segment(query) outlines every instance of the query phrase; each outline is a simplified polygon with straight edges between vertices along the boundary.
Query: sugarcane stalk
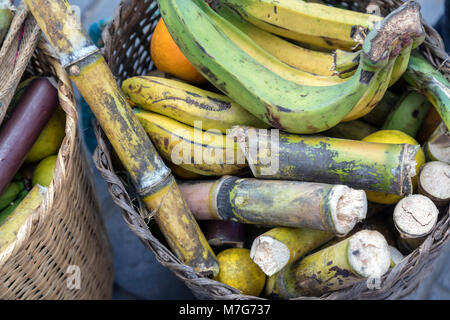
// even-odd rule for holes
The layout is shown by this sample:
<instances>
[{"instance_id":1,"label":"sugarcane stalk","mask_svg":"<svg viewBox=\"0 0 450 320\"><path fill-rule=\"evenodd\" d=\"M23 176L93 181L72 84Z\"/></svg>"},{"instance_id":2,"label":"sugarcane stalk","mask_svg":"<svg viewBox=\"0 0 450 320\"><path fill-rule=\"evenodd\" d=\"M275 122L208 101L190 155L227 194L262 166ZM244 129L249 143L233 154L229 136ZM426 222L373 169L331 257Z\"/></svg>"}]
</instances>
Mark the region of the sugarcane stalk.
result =
<instances>
[{"instance_id":1,"label":"sugarcane stalk","mask_svg":"<svg viewBox=\"0 0 450 320\"><path fill-rule=\"evenodd\" d=\"M433 161L427 163L421 167L418 177L418 188L420 193L424 195L430 199L435 203L438 208L446 206L450 201L450 165L443 162L437 161Z\"/></svg>"},{"instance_id":2,"label":"sugarcane stalk","mask_svg":"<svg viewBox=\"0 0 450 320\"><path fill-rule=\"evenodd\" d=\"M392 92L387 90L383 98L376 106L372 111L360 119L361 120L379 128L382 126L386 118L392 109L396 104L400 97Z\"/></svg>"},{"instance_id":3,"label":"sugarcane stalk","mask_svg":"<svg viewBox=\"0 0 450 320\"><path fill-rule=\"evenodd\" d=\"M375 127L370 124L360 120L355 120L348 122L343 122L328 130L320 134L323 136L337 138L355 140L361 140L367 136L379 130L379 129Z\"/></svg>"},{"instance_id":4,"label":"sugarcane stalk","mask_svg":"<svg viewBox=\"0 0 450 320\"><path fill-rule=\"evenodd\" d=\"M218 273L218 263L212 250L187 206L170 171L165 165L128 104L99 50L86 35L78 18L66 0L25 0L28 6L41 29L59 57L62 65L68 72L71 78L90 107L124 166L128 172L138 193L142 198L147 207L154 212L154 217L173 251L182 262L192 267L198 272L214 276Z\"/></svg>"},{"instance_id":5,"label":"sugarcane stalk","mask_svg":"<svg viewBox=\"0 0 450 320\"><path fill-rule=\"evenodd\" d=\"M425 149L425 154L428 161L441 161L445 163L450 164L450 132L447 128L443 122L440 124L429 138L424 147Z\"/></svg>"},{"instance_id":6,"label":"sugarcane stalk","mask_svg":"<svg viewBox=\"0 0 450 320\"><path fill-rule=\"evenodd\" d=\"M432 104L448 128L450 128L450 85L449 81L424 58L418 51L414 51L411 55L408 67L404 77L409 84L415 89L425 95Z\"/></svg>"},{"instance_id":7,"label":"sugarcane stalk","mask_svg":"<svg viewBox=\"0 0 450 320\"><path fill-rule=\"evenodd\" d=\"M389 114L381 129L386 130L398 130L403 132L412 137L416 136L424 120L431 105L425 96L417 92L413 91L404 94L400 99L397 104Z\"/></svg>"},{"instance_id":8,"label":"sugarcane stalk","mask_svg":"<svg viewBox=\"0 0 450 320\"><path fill-rule=\"evenodd\" d=\"M45 78L41 78L33 81L10 117L2 127L0 131L0 194L2 194L6 187L11 182L23 163L29 151L32 147L47 123L55 111L58 104L58 97L56 88Z\"/></svg>"},{"instance_id":9,"label":"sugarcane stalk","mask_svg":"<svg viewBox=\"0 0 450 320\"><path fill-rule=\"evenodd\" d=\"M422 195L416 194L404 198L398 202L394 210L393 217L394 224L402 239L404 239L406 243L406 247L411 250L419 246L423 242L425 238L432 230L436 224L438 219L439 211L435 204L428 198Z\"/></svg>"},{"instance_id":10,"label":"sugarcane stalk","mask_svg":"<svg viewBox=\"0 0 450 320\"><path fill-rule=\"evenodd\" d=\"M22 190L18 195L10 204L1 211L0 212L0 225L2 225L4 221L8 218L21 202L27 195L28 194L28 190Z\"/></svg>"},{"instance_id":11,"label":"sugarcane stalk","mask_svg":"<svg viewBox=\"0 0 450 320\"><path fill-rule=\"evenodd\" d=\"M246 225L230 221L209 220L204 222L204 232L209 244L213 246L223 247L226 246L228 247L243 248L246 238Z\"/></svg>"},{"instance_id":12,"label":"sugarcane stalk","mask_svg":"<svg viewBox=\"0 0 450 320\"><path fill-rule=\"evenodd\" d=\"M335 237L333 233L329 232L304 228L294 228L278 227L272 229L257 237L253 242L250 253L252 259L261 269L267 276L271 276L281 270L288 264L310 252Z\"/></svg>"},{"instance_id":13,"label":"sugarcane stalk","mask_svg":"<svg viewBox=\"0 0 450 320\"><path fill-rule=\"evenodd\" d=\"M391 144L377 143L313 136L303 136L276 131L237 126L233 128L231 135L237 137L237 142L242 149L255 178L306 181L334 184L344 184L353 188L391 193L399 195L411 194L413 190L412 179L415 175L415 156L420 147L407 144Z\"/></svg>"},{"instance_id":14,"label":"sugarcane stalk","mask_svg":"<svg viewBox=\"0 0 450 320\"><path fill-rule=\"evenodd\" d=\"M31 190L28 194L20 203L14 210L6 219L2 225L0 225L0 257L8 252L8 248L18 237L21 233L22 228L26 226L24 224L30 216L40 205L44 198L45 193L47 192L47 188L41 186L37 184Z\"/></svg>"},{"instance_id":15,"label":"sugarcane stalk","mask_svg":"<svg viewBox=\"0 0 450 320\"><path fill-rule=\"evenodd\" d=\"M367 209L367 201L364 190L355 190L343 185L333 185L292 181L264 180L242 178L226 176L216 181L202 182L195 184L187 184L181 185L182 192L189 206L197 219L232 221L249 224L259 224L269 226L303 227L327 231L339 236L343 236L352 230L356 223L365 218Z\"/></svg>"},{"instance_id":16,"label":"sugarcane stalk","mask_svg":"<svg viewBox=\"0 0 450 320\"><path fill-rule=\"evenodd\" d=\"M266 287L266 295L278 297L285 299L303 296L319 296L327 292L334 291L348 287L364 279L381 277L388 271L391 263L391 259L387 242L381 234L376 231L371 231L363 230L350 237L334 245L291 263L282 270L268 279Z\"/></svg>"}]
</instances>

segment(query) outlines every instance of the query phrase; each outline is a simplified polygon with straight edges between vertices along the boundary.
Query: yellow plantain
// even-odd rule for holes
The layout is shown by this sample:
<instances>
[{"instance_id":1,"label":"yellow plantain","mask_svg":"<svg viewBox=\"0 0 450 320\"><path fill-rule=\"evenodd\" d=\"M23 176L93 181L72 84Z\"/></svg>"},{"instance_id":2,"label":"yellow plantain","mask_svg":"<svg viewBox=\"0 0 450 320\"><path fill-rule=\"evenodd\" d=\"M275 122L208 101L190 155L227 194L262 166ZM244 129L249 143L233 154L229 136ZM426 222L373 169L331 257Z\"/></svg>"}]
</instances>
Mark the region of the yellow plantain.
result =
<instances>
[{"instance_id":1,"label":"yellow plantain","mask_svg":"<svg viewBox=\"0 0 450 320\"><path fill-rule=\"evenodd\" d=\"M165 116L139 109L134 109L135 114L143 126L161 156L184 169L201 175L208 176L237 175L246 172L248 169L243 152L237 145L233 138L228 137L217 130L210 130L204 131L199 127L191 127L169 118Z\"/></svg>"},{"instance_id":2,"label":"yellow plantain","mask_svg":"<svg viewBox=\"0 0 450 320\"><path fill-rule=\"evenodd\" d=\"M269 126L257 118L240 106L232 101L227 97L223 95L203 90L180 81L156 77L144 76L130 78L124 81L122 85L122 90L127 98L134 104L148 111L159 113L188 125L193 126L195 121L201 121L203 130L216 129L224 133L234 125L246 125L261 128L268 128Z\"/></svg>"},{"instance_id":3,"label":"yellow plantain","mask_svg":"<svg viewBox=\"0 0 450 320\"><path fill-rule=\"evenodd\" d=\"M317 47L330 50L336 49L351 50L360 43L352 38L353 34L359 29L372 29L375 23L380 21L384 18L374 15L362 13L315 3L308 3L304 1L296 0L218 0L219 3L229 6L235 10L245 19L249 22L262 29L286 38L294 40Z\"/></svg>"}]
</instances>

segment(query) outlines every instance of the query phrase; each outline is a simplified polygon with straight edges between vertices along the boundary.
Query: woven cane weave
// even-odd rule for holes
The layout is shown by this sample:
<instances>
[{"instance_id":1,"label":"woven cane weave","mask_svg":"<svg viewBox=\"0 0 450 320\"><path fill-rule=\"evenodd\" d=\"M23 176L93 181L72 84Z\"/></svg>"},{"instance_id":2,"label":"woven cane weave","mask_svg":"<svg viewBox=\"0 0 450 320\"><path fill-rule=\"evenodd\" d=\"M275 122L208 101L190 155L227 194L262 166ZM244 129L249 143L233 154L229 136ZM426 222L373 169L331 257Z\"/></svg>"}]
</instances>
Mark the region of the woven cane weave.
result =
<instances>
[{"instance_id":1,"label":"woven cane weave","mask_svg":"<svg viewBox=\"0 0 450 320\"><path fill-rule=\"evenodd\" d=\"M140 204L135 190L123 169L115 168L110 144L98 124L95 129L98 143L94 156L95 165L107 183L112 199L123 211L123 217L130 228L163 266L169 269L190 288L195 296L201 299L262 299L243 295L237 290L219 282L203 277L188 266L181 263L168 248L151 233L146 223L142 217L147 217L149 213L145 207ZM128 77L144 75L154 69L149 52L152 33L160 17L155 0L123 0L116 9L113 22L103 31L104 53L109 65L119 84ZM432 263L439 255L449 238L449 211L441 219L423 244L382 277L379 290L368 289L366 281L362 281L348 288L323 295L320 299L398 299L406 296L415 290L420 282L431 272ZM427 33L425 43L421 46L421 50L432 64L448 77L450 77L450 61L440 36L432 27L423 22ZM380 12L384 15L400 6L405 1L399 0L370 1L328 1L332 3L338 3L353 10L364 11L369 4L379 6ZM297 299L311 299L311 297L300 297Z\"/></svg>"}]
</instances>

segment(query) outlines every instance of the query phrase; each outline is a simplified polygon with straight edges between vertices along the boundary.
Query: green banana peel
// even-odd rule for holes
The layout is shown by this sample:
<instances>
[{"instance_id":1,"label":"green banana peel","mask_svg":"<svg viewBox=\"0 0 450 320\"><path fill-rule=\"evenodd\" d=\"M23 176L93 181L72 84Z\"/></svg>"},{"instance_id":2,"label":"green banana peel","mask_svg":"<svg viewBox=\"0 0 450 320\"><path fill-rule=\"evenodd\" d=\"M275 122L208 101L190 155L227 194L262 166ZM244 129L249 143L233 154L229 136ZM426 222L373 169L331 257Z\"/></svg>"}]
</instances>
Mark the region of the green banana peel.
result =
<instances>
[{"instance_id":1,"label":"green banana peel","mask_svg":"<svg viewBox=\"0 0 450 320\"><path fill-rule=\"evenodd\" d=\"M162 16L174 40L193 65L212 83L231 98L266 123L289 132L300 133L314 133L324 131L339 123L351 110L360 99L389 61L397 56L403 47L408 45L407 40L422 34L424 29L420 23L418 7L413 3L406 4L389 15L374 31L370 33L361 53L361 62L355 75L343 84L320 88L299 85L275 75L254 61L225 36L209 18L208 14L214 14L213 10L200 0L187 1L179 0L160 1L159 3ZM397 19L408 17L411 23L404 23L395 36L386 31ZM211 10L207 15L206 10ZM230 24L230 29L235 27Z\"/></svg>"}]
</instances>

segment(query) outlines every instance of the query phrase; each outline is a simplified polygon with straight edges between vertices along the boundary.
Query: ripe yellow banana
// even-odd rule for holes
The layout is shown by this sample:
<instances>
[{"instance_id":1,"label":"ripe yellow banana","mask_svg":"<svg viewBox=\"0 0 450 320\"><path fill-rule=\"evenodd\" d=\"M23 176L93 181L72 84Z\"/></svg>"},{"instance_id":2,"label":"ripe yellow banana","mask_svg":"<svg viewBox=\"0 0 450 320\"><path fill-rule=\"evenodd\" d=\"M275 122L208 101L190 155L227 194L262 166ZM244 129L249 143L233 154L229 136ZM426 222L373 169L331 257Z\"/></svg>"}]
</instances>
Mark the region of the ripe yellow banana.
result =
<instances>
[{"instance_id":1,"label":"ripe yellow banana","mask_svg":"<svg viewBox=\"0 0 450 320\"><path fill-rule=\"evenodd\" d=\"M262 29L280 36L325 49L336 49L351 50L359 44L352 37L357 27L372 29L375 23L380 21L384 18L375 15L367 14L333 7L316 3L310 3L298 0L218 0L219 3L229 6L235 10L245 19L256 26Z\"/></svg>"},{"instance_id":2,"label":"ripe yellow banana","mask_svg":"<svg viewBox=\"0 0 450 320\"><path fill-rule=\"evenodd\" d=\"M217 130L210 130L204 131L200 128L188 126L165 116L143 110L136 108L134 112L152 141L161 156L186 170L205 176L240 175L248 170L244 155L233 139L228 137Z\"/></svg>"},{"instance_id":3,"label":"ripe yellow banana","mask_svg":"<svg viewBox=\"0 0 450 320\"><path fill-rule=\"evenodd\" d=\"M216 129L224 133L233 126L241 124L261 128L266 128L269 126L254 116L237 104L233 102L226 96L203 90L180 81L150 76L131 77L122 83L122 90L127 98L135 104L148 111L159 113L188 125L193 126L195 121L201 121L203 130Z\"/></svg>"},{"instance_id":4,"label":"ripe yellow banana","mask_svg":"<svg viewBox=\"0 0 450 320\"><path fill-rule=\"evenodd\" d=\"M304 71L310 73L323 76L332 76L336 74L332 69L334 62L334 55L329 52L323 52L302 47L261 29L244 20L227 6L221 5L213 2L211 6L217 13L238 28L248 36L263 49L283 62L293 67ZM351 65L353 73L356 71L357 63ZM343 51L342 55L348 52Z\"/></svg>"}]
</instances>

